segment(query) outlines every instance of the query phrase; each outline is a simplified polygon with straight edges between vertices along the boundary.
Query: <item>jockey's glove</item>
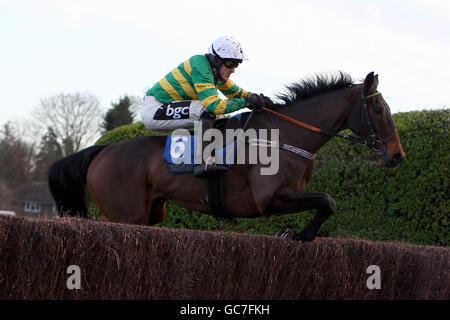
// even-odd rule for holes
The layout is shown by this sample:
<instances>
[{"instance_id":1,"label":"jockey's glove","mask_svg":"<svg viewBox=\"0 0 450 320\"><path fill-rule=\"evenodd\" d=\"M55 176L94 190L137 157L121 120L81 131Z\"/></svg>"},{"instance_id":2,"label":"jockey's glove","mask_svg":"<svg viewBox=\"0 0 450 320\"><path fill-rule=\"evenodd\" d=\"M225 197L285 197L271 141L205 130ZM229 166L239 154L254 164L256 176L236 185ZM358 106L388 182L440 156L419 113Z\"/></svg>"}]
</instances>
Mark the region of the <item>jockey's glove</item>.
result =
<instances>
[{"instance_id":1,"label":"jockey's glove","mask_svg":"<svg viewBox=\"0 0 450 320\"><path fill-rule=\"evenodd\" d=\"M264 101L265 102L265 106L269 106L274 104L270 98L261 93L260 96Z\"/></svg>"},{"instance_id":2,"label":"jockey's glove","mask_svg":"<svg viewBox=\"0 0 450 320\"><path fill-rule=\"evenodd\" d=\"M266 103L264 98L262 97L264 96L258 95L253 93L244 98L245 100L245 106L248 108L252 110L256 110L262 108L260 107L266 106Z\"/></svg>"}]
</instances>

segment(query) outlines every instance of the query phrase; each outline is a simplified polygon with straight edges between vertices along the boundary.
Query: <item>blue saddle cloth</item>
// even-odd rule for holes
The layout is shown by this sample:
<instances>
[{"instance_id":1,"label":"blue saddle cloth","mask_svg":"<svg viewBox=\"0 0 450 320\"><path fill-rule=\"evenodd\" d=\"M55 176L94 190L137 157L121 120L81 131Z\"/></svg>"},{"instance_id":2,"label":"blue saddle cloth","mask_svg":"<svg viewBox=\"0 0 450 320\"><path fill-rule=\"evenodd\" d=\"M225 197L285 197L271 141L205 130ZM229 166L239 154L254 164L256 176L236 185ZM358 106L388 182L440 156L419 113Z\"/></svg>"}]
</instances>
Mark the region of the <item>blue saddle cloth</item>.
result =
<instances>
[{"instance_id":1,"label":"blue saddle cloth","mask_svg":"<svg viewBox=\"0 0 450 320\"><path fill-rule=\"evenodd\" d=\"M201 158L195 163L195 155L196 139L194 135L180 134L172 134L167 137L165 146L164 157L168 164L169 170L174 173L185 173L192 172L195 164L201 164ZM238 143L232 142L221 149L216 151L215 159L218 164L223 164L229 166L235 163L235 158L237 154ZM200 145L199 147L201 151L201 140L198 138ZM234 116L240 118L241 114Z\"/></svg>"},{"instance_id":2,"label":"blue saddle cloth","mask_svg":"<svg viewBox=\"0 0 450 320\"><path fill-rule=\"evenodd\" d=\"M166 140L164 155L163 156L169 165L169 170L174 173L181 173L192 172L195 164L197 164L201 164L200 160L196 163L195 162L195 152L196 140L194 136L190 135L169 135ZM231 166L235 161L235 157L237 153L237 146L235 142L232 142L218 151L215 156L217 163ZM234 151L230 152L233 147ZM199 141L200 145L201 141Z\"/></svg>"}]
</instances>

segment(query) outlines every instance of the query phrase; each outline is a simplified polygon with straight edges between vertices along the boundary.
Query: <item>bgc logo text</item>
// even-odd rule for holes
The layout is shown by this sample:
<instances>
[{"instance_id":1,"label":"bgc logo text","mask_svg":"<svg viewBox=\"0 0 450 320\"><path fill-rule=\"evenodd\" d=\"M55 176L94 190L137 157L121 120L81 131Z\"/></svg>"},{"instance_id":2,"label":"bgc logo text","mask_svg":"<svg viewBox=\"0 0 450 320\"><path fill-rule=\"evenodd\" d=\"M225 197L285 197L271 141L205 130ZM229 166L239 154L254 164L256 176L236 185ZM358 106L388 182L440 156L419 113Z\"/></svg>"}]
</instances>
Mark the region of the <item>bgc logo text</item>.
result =
<instances>
[{"instance_id":1,"label":"bgc logo text","mask_svg":"<svg viewBox=\"0 0 450 320\"><path fill-rule=\"evenodd\" d=\"M174 102L169 104L165 104L160 107L159 108L155 114L154 117L155 120L171 120L188 119L189 117L189 109L190 101L182 101L178 102Z\"/></svg>"}]
</instances>

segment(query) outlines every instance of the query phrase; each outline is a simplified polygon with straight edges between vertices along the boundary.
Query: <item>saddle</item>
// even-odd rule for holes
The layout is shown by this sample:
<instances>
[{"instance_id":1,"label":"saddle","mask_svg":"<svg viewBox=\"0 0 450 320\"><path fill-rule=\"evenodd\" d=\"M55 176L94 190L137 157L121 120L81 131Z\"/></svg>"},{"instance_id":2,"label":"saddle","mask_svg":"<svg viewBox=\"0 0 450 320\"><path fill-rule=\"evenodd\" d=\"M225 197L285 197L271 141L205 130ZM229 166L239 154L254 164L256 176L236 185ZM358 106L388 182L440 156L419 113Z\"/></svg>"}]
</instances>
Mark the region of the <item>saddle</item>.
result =
<instances>
[{"instance_id":1,"label":"saddle","mask_svg":"<svg viewBox=\"0 0 450 320\"><path fill-rule=\"evenodd\" d=\"M195 137L191 135L169 135L166 140L166 144L164 154L164 158L168 164L169 171L176 174L193 173L195 164L195 152L196 144ZM207 179L207 191L206 198L201 200L201 202L207 212L216 218L229 218L225 204L224 197L225 190L222 179L222 172L212 172L198 179ZM229 166L235 163L235 158L237 154L238 142L234 141L225 141L224 147L215 154L216 162ZM241 113L233 117L220 119L215 122L214 128L219 130L225 136L226 129L237 129L241 128ZM231 155L231 152L234 156L231 160L228 155Z\"/></svg>"},{"instance_id":2,"label":"saddle","mask_svg":"<svg viewBox=\"0 0 450 320\"><path fill-rule=\"evenodd\" d=\"M194 136L190 134L172 134L167 137L163 156L168 164L169 171L176 174L190 173L194 171L195 161L195 148L199 147L195 144L202 142L196 140ZM215 155L216 161L220 164L230 166L235 163L237 152L238 142L233 140L231 141L224 141L224 147L217 151ZM241 125L240 121L241 113L231 118L226 118L220 119L215 122L214 128L219 130L224 138L225 136L226 129L239 129ZM229 157L234 154L233 158Z\"/></svg>"}]
</instances>

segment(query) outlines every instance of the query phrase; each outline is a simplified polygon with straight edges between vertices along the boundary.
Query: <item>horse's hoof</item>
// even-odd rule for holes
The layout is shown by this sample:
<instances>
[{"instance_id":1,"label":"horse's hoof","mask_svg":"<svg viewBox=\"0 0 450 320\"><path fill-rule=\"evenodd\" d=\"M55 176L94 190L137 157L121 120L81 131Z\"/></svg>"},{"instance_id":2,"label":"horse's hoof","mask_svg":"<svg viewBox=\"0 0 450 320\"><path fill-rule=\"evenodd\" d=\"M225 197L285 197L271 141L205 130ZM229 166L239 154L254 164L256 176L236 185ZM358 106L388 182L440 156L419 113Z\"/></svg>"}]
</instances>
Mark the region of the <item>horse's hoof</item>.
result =
<instances>
[{"instance_id":1,"label":"horse's hoof","mask_svg":"<svg viewBox=\"0 0 450 320\"><path fill-rule=\"evenodd\" d=\"M275 237L286 238L284 239L294 240L295 238L296 232L294 230L290 229L283 229L276 233Z\"/></svg>"}]
</instances>

